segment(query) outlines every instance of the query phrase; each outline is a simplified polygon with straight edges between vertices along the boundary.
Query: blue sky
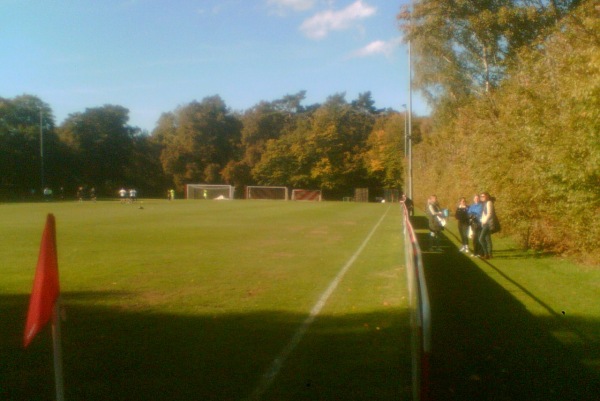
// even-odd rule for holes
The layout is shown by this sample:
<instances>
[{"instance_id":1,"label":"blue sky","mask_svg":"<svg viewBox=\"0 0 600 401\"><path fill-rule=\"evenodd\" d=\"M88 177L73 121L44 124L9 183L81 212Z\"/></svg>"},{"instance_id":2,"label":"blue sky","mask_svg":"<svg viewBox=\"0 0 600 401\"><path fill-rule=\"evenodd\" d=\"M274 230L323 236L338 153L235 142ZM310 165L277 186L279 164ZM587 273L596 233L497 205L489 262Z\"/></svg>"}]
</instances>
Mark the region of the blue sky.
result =
<instances>
[{"instance_id":1,"label":"blue sky","mask_svg":"<svg viewBox=\"0 0 600 401\"><path fill-rule=\"evenodd\" d=\"M377 107L401 110L403 104L408 102L408 55L397 26L396 15L406 0L73 0L0 0L0 97L10 98L23 94L36 95L51 106L58 125L70 114L106 104L122 105L130 110L130 124L151 132L162 112L174 111L177 106L218 94L232 110L244 111L264 100L271 101L304 90L308 91L305 105L324 102L328 96L345 91L347 101L355 100L359 93L370 91ZM412 110L421 115L429 112L425 104L415 93Z\"/></svg>"}]
</instances>

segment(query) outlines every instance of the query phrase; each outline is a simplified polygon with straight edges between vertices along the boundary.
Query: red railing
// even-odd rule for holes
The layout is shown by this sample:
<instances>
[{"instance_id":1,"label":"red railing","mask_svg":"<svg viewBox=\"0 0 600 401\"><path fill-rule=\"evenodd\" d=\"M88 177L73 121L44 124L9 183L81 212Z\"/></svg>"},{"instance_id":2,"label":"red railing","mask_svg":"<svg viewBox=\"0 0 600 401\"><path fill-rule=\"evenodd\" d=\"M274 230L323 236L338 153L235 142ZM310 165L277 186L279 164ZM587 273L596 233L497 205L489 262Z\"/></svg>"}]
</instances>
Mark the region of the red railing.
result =
<instances>
[{"instance_id":1,"label":"red railing","mask_svg":"<svg viewBox=\"0 0 600 401\"><path fill-rule=\"evenodd\" d=\"M405 255L411 315L412 349L412 384L414 401L430 401L429 390L431 343L431 312L420 247L409 217L408 209L402 203L403 211Z\"/></svg>"}]
</instances>

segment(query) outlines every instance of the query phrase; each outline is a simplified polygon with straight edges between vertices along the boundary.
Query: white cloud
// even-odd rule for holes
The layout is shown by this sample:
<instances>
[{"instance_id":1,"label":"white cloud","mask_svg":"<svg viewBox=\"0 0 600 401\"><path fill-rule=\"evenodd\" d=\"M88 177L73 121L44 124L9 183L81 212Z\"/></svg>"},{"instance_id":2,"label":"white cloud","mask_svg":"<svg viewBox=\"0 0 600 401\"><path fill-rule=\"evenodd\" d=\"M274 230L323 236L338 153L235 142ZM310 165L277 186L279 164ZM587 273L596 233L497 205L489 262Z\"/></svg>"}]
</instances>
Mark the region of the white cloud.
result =
<instances>
[{"instance_id":1,"label":"white cloud","mask_svg":"<svg viewBox=\"0 0 600 401\"><path fill-rule=\"evenodd\" d=\"M401 42L401 38L399 38L386 41L378 40L370 43L364 47L356 51L351 55L354 57L367 57L377 55L384 55L387 57L389 57Z\"/></svg>"},{"instance_id":2,"label":"white cloud","mask_svg":"<svg viewBox=\"0 0 600 401\"><path fill-rule=\"evenodd\" d=\"M327 11L321 12L306 20L301 25L300 30L307 36L312 39L321 39L327 36L330 31L342 30L350 28L356 25L357 21L371 16L376 13L376 8L368 5L361 0L358 0L347 7L339 11Z\"/></svg>"}]
</instances>

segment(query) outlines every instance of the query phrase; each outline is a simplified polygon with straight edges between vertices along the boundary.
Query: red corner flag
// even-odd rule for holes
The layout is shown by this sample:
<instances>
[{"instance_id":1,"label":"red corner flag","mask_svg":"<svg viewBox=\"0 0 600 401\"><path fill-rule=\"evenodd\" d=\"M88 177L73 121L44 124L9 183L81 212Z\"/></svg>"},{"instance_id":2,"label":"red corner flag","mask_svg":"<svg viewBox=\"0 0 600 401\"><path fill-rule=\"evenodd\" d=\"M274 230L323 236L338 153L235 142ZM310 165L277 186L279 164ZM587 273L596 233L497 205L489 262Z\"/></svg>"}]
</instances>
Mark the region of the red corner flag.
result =
<instances>
[{"instance_id":1,"label":"red corner flag","mask_svg":"<svg viewBox=\"0 0 600 401\"><path fill-rule=\"evenodd\" d=\"M58 269L55 230L55 217L50 213L47 217L46 225L43 234L33 286L28 312L24 336L24 347L27 347L36 334L48 323L52 316L53 308L60 292L58 274Z\"/></svg>"}]
</instances>

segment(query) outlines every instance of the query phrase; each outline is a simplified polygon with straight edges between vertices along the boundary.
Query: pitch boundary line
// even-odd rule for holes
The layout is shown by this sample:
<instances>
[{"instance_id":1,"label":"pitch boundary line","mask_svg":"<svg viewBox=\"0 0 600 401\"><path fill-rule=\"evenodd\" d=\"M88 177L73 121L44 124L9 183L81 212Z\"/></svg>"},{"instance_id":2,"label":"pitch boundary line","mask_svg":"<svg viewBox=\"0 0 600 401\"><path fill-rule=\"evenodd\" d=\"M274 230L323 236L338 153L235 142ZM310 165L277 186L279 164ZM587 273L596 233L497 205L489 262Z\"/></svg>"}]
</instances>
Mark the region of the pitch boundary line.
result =
<instances>
[{"instance_id":1,"label":"pitch boundary line","mask_svg":"<svg viewBox=\"0 0 600 401\"><path fill-rule=\"evenodd\" d=\"M366 246L389 212L390 208L389 206L386 211L375 225L355 252L340 270L324 292L321 295L311 310L309 315L297 330L294 335L273 361L270 367L262 377L259 383L251 395L247 400L257 401L262 397L269 388L279 373L284 363L300 342L310 326L313 322L350 268L358 258Z\"/></svg>"}]
</instances>

